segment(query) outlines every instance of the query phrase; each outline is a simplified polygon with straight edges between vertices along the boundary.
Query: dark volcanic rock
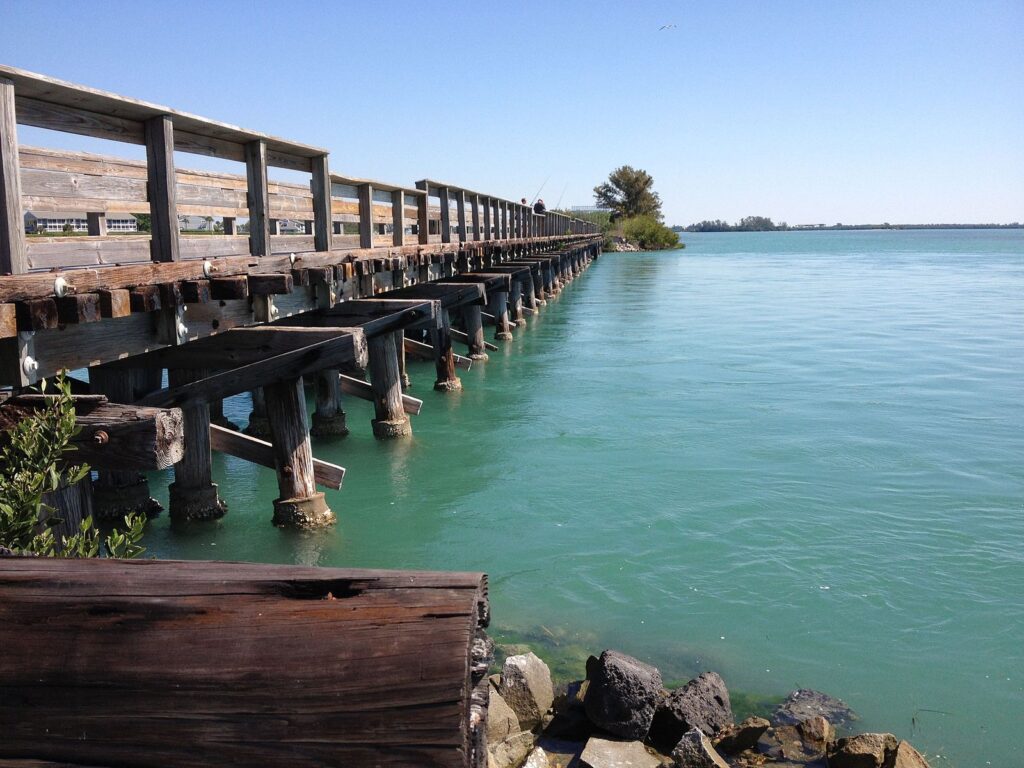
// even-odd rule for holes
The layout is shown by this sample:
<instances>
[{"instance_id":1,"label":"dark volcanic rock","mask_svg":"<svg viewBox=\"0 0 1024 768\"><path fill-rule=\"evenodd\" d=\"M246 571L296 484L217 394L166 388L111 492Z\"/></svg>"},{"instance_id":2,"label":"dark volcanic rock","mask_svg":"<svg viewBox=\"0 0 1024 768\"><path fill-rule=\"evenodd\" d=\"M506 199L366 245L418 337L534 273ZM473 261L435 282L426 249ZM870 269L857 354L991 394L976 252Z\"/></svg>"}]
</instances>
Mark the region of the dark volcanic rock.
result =
<instances>
[{"instance_id":1,"label":"dark volcanic rock","mask_svg":"<svg viewBox=\"0 0 1024 768\"><path fill-rule=\"evenodd\" d=\"M800 689L792 692L774 712L771 719L773 723L784 725L796 725L805 720L820 715L834 725L839 726L858 719L858 715L841 700L811 689Z\"/></svg>"},{"instance_id":2,"label":"dark volcanic rock","mask_svg":"<svg viewBox=\"0 0 1024 768\"><path fill-rule=\"evenodd\" d=\"M587 715L593 723L612 734L628 739L645 739L651 724L662 687L661 675L657 669L625 654L606 649L594 663L588 661L587 668L589 681L584 703Z\"/></svg>"},{"instance_id":3,"label":"dark volcanic rock","mask_svg":"<svg viewBox=\"0 0 1024 768\"><path fill-rule=\"evenodd\" d=\"M724 729L715 743L716 749L723 754L732 755L754 748L760 737L770 728L770 722L764 718L756 717L750 717L739 724Z\"/></svg>"},{"instance_id":4,"label":"dark volcanic rock","mask_svg":"<svg viewBox=\"0 0 1024 768\"><path fill-rule=\"evenodd\" d=\"M673 692L658 705L649 734L653 744L667 751L671 750L683 735L695 727L711 738L734 722L727 688L721 677L715 672L706 672Z\"/></svg>"}]
</instances>

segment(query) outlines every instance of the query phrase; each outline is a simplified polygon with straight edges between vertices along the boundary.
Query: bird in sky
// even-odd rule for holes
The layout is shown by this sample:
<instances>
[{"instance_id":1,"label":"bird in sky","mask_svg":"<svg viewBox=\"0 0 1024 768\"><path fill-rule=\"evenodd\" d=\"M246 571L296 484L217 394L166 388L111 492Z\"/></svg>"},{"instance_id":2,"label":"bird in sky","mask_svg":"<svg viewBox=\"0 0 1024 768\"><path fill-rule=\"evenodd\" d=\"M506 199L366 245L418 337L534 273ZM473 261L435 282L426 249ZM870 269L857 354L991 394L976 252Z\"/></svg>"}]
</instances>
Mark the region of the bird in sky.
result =
<instances>
[{"instance_id":1,"label":"bird in sky","mask_svg":"<svg viewBox=\"0 0 1024 768\"><path fill-rule=\"evenodd\" d=\"M669 29L675 29L677 25L675 24L665 24L665 25L660 26L659 31L661 31Z\"/></svg>"}]
</instances>

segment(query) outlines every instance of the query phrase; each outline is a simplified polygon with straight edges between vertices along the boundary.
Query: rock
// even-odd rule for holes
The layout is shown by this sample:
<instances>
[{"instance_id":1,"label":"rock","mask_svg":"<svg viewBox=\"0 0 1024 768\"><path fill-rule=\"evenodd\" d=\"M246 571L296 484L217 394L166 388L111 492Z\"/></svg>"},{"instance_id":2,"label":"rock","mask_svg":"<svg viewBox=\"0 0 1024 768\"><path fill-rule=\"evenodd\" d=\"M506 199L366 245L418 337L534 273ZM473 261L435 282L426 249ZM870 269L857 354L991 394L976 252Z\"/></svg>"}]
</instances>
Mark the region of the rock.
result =
<instances>
[{"instance_id":1,"label":"rock","mask_svg":"<svg viewBox=\"0 0 1024 768\"><path fill-rule=\"evenodd\" d=\"M490 685L487 724L487 733L488 743L495 744L523 730L515 713L496 689Z\"/></svg>"},{"instance_id":2,"label":"rock","mask_svg":"<svg viewBox=\"0 0 1024 768\"><path fill-rule=\"evenodd\" d=\"M531 729L538 725L552 704L554 695L550 672L546 664L533 653L528 653L506 658L502 670L499 692L517 716L521 727L526 730Z\"/></svg>"},{"instance_id":3,"label":"rock","mask_svg":"<svg viewBox=\"0 0 1024 768\"><path fill-rule=\"evenodd\" d=\"M733 755L755 747L759 739L767 730L770 726L770 722L764 718L756 717L749 717L739 724L731 726L723 730L715 743L716 749L721 753Z\"/></svg>"},{"instance_id":4,"label":"rock","mask_svg":"<svg viewBox=\"0 0 1024 768\"><path fill-rule=\"evenodd\" d=\"M774 724L796 725L802 721L815 716L821 716L837 727L858 719L858 715L841 700L811 689L800 689L792 692L774 712L771 719Z\"/></svg>"},{"instance_id":5,"label":"rock","mask_svg":"<svg viewBox=\"0 0 1024 768\"><path fill-rule=\"evenodd\" d=\"M587 715L593 723L612 734L628 739L642 739L646 737L651 724L662 687L661 675L657 669L625 654L606 649L599 659L587 663L589 681L584 703Z\"/></svg>"},{"instance_id":6,"label":"rock","mask_svg":"<svg viewBox=\"0 0 1024 768\"><path fill-rule=\"evenodd\" d=\"M490 747L490 758L494 760L495 768L518 768L534 747L534 739L532 734L527 731L515 734Z\"/></svg>"},{"instance_id":7,"label":"rock","mask_svg":"<svg viewBox=\"0 0 1024 768\"><path fill-rule=\"evenodd\" d=\"M660 748L671 751L683 734L696 727L711 738L721 730L734 722L728 691L722 678L715 672L706 672L673 692L658 705L650 730L651 741Z\"/></svg>"},{"instance_id":8,"label":"rock","mask_svg":"<svg viewBox=\"0 0 1024 768\"><path fill-rule=\"evenodd\" d=\"M536 747L529 755L521 768L549 768L548 756L543 748Z\"/></svg>"},{"instance_id":9,"label":"rock","mask_svg":"<svg viewBox=\"0 0 1024 768\"><path fill-rule=\"evenodd\" d=\"M930 768L929 764L919 752L906 741L900 741L897 747L891 768Z\"/></svg>"},{"instance_id":10,"label":"rock","mask_svg":"<svg viewBox=\"0 0 1024 768\"><path fill-rule=\"evenodd\" d=\"M825 755L825 743L807 743L797 726L783 725L778 725L768 729L759 739L757 743L757 751L776 761L788 760L798 763L806 763L822 759Z\"/></svg>"},{"instance_id":11,"label":"rock","mask_svg":"<svg viewBox=\"0 0 1024 768\"><path fill-rule=\"evenodd\" d=\"M715 749L706 735L699 728L693 728L684 734L672 752L676 768L730 768Z\"/></svg>"},{"instance_id":12,"label":"rock","mask_svg":"<svg viewBox=\"0 0 1024 768\"><path fill-rule=\"evenodd\" d=\"M579 741L569 741L549 738L545 736L541 736L536 745L545 751L551 768L565 768L570 765L578 767L578 758L586 745Z\"/></svg>"},{"instance_id":13,"label":"rock","mask_svg":"<svg viewBox=\"0 0 1024 768\"><path fill-rule=\"evenodd\" d=\"M629 741L611 740L598 737L592 737L588 741L580 757L580 765L584 768L659 768L661 760L648 752L642 743L638 741Z\"/></svg>"},{"instance_id":14,"label":"rock","mask_svg":"<svg viewBox=\"0 0 1024 768\"><path fill-rule=\"evenodd\" d=\"M805 744L819 747L823 753L826 743L834 739L835 733L834 729L827 719L819 715L802 721L797 728Z\"/></svg>"},{"instance_id":15,"label":"rock","mask_svg":"<svg viewBox=\"0 0 1024 768\"><path fill-rule=\"evenodd\" d=\"M898 743L896 738L891 734L868 733L840 739L828 745L828 768L888 768L890 757L894 758Z\"/></svg>"}]
</instances>

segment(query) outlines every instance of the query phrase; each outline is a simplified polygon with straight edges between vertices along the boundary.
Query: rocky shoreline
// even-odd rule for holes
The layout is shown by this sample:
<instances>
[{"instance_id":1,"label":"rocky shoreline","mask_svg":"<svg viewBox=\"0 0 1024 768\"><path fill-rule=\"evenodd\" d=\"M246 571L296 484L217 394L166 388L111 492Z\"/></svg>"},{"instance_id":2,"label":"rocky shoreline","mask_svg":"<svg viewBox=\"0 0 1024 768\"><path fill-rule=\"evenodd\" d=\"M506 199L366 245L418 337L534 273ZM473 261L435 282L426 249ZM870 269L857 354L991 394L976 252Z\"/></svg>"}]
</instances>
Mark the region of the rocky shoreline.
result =
<instances>
[{"instance_id":1,"label":"rocky shoreline","mask_svg":"<svg viewBox=\"0 0 1024 768\"><path fill-rule=\"evenodd\" d=\"M587 660L585 678L556 690L547 664L530 651L506 657L499 673L490 676L487 734L489 768L752 768L769 765L778 768L930 768L926 760L912 745L886 733L851 734L857 716L843 701L809 689L794 690L767 718L750 717L736 724L726 683L716 672L705 672L674 690L665 690L659 669L617 651L607 650ZM838 736L837 730L851 735Z\"/></svg>"}]
</instances>

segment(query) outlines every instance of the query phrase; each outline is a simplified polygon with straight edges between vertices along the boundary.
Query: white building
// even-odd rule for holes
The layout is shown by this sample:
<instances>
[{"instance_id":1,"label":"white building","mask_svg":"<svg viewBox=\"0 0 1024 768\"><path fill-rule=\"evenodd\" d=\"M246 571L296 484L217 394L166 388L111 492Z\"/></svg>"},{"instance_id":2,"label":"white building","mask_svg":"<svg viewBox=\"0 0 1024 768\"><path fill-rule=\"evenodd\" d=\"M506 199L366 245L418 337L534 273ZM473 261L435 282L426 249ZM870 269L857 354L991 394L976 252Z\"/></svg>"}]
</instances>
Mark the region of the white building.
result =
<instances>
[{"instance_id":1,"label":"white building","mask_svg":"<svg viewBox=\"0 0 1024 768\"><path fill-rule=\"evenodd\" d=\"M72 211L27 211L24 216L26 233L40 233L45 232L58 233L66 231L65 227L70 227L70 232L88 232L88 216L86 212ZM107 232L138 232L138 221L132 214L124 213L110 213L105 216Z\"/></svg>"}]
</instances>

